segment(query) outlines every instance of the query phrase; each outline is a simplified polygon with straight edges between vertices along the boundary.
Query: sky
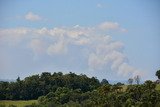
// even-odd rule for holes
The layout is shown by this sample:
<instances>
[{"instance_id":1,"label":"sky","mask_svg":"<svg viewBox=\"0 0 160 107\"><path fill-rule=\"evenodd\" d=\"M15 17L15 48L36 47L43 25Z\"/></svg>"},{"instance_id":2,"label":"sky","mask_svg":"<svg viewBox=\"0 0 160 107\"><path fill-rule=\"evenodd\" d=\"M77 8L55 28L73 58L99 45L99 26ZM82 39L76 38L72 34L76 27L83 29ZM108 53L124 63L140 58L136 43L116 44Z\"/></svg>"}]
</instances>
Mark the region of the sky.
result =
<instances>
[{"instance_id":1,"label":"sky","mask_svg":"<svg viewBox=\"0 0 160 107\"><path fill-rule=\"evenodd\" d=\"M35 74L39 74L43 72L60 72L66 73L73 72L77 74L85 74L90 77L94 76L99 79L118 80L126 80L140 74L142 80L156 80L155 72L160 69L160 29L160 14L159 10L160 0L91 0L1 0L0 3L0 79L15 79L19 76L22 78Z\"/></svg>"}]
</instances>

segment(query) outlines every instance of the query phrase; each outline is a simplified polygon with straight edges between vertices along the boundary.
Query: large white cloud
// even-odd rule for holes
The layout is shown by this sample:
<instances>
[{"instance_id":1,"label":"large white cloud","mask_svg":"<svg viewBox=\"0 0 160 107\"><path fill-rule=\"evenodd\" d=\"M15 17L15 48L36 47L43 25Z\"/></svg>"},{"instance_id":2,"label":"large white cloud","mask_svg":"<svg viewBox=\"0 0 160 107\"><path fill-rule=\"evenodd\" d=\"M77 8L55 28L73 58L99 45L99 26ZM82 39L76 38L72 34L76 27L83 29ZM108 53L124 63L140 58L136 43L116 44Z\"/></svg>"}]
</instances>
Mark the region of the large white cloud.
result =
<instances>
[{"instance_id":1,"label":"large white cloud","mask_svg":"<svg viewBox=\"0 0 160 107\"><path fill-rule=\"evenodd\" d=\"M118 74L123 75L134 74L132 75L140 74L141 71L134 67L130 65L129 66L128 60L126 56L123 52L124 48L124 44L121 42L112 40L112 37L105 33L104 30L121 30L124 28L121 28L119 24L114 22L105 22L96 26L90 27L82 27L78 25L71 27L56 27L52 29L48 29L44 27L39 29L23 28L4 29L0 29L0 41L3 41L4 44L8 44L8 42L13 42L19 41L17 44L24 41L28 43L26 43L28 47L28 45L35 54L41 53L45 53L47 55L51 56L51 57L58 54L58 55L62 55L68 53L70 53L69 46L73 45L78 46L82 46L88 50L87 57L86 57L88 61L88 68L94 70L101 70L105 71L106 68L110 68L112 71L116 71L117 73Z\"/></svg>"}]
</instances>

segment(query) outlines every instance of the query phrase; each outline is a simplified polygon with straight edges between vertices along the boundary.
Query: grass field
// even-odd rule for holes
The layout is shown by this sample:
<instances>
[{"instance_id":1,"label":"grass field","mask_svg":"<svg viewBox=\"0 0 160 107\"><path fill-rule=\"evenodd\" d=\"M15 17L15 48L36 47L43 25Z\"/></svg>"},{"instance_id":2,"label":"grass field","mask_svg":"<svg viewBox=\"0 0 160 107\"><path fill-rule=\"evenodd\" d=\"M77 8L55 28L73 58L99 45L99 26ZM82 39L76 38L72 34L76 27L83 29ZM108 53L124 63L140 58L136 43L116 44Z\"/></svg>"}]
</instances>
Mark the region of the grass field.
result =
<instances>
[{"instance_id":1,"label":"grass field","mask_svg":"<svg viewBox=\"0 0 160 107\"><path fill-rule=\"evenodd\" d=\"M5 100L1 100L0 103L0 107L2 107L2 105L5 105L5 107L9 107L9 105L14 105L18 107L23 107L27 105L30 105L34 103L37 103L37 100L33 100L23 101L21 100L17 101Z\"/></svg>"},{"instance_id":2,"label":"grass field","mask_svg":"<svg viewBox=\"0 0 160 107\"><path fill-rule=\"evenodd\" d=\"M156 90L160 90L160 84L157 84L156 89Z\"/></svg>"}]
</instances>

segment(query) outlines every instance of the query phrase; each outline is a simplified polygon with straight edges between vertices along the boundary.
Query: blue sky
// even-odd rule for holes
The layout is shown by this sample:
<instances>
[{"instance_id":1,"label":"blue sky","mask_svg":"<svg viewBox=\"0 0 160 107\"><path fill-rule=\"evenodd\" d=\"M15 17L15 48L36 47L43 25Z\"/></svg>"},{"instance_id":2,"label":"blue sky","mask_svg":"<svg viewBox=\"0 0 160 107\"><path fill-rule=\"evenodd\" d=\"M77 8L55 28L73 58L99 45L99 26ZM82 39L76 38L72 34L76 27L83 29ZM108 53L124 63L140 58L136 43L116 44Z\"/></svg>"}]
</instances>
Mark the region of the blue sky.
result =
<instances>
[{"instance_id":1,"label":"blue sky","mask_svg":"<svg viewBox=\"0 0 160 107\"><path fill-rule=\"evenodd\" d=\"M79 74L82 73L90 76L94 76L100 79L105 78L111 80L125 80L136 75L140 75L143 80L149 79L156 80L155 73L159 68L160 66L159 54L160 56L160 29L160 13L158 12L160 3L159 0L150 1L152 0L120 0L122 1L114 0L41 0L34 0L30 1L26 0L16 0L12 1L8 0L1 0L0 3L0 66L0 79L14 79L19 76L23 78L30 75L40 73L46 71L51 72L62 71L63 73L74 72Z\"/></svg>"}]
</instances>

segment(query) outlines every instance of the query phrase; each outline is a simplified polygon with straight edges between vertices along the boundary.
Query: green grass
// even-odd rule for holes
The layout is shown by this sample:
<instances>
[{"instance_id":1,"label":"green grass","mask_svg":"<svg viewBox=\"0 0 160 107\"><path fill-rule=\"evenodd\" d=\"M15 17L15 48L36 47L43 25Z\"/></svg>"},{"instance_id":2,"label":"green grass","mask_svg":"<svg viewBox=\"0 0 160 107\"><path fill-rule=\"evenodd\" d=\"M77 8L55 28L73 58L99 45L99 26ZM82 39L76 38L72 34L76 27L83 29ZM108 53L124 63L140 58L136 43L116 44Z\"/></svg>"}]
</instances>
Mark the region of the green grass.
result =
<instances>
[{"instance_id":1,"label":"green grass","mask_svg":"<svg viewBox=\"0 0 160 107\"><path fill-rule=\"evenodd\" d=\"M30 105L34 103L37 103L37 100L26 100L28 101L20 100L16 101L6 100L0 100L0 106L1 107L1 105L5 105L5 107L8 107L10 105L14 105L18 107L23 107L27 105Z\"/></svg>"},{"instance_id":2,"label":"green grass","mask_svg":"<svg viewBox=\"0 0 160 107\"><path fill-rule=\"evenodd\" d=\"M122 85L123 92L125 92L127 89L128 85Z\"/></svg>"},{"instance_id":3,"label":"green grass","mask_svg":"<svg viewBox=\"0 0 160 107\"><path fill-rule=\"evenodd\" d=\"M160 84L157 84L156 86L156 90L160 90Z\"/></svg>"}]
</instances>

